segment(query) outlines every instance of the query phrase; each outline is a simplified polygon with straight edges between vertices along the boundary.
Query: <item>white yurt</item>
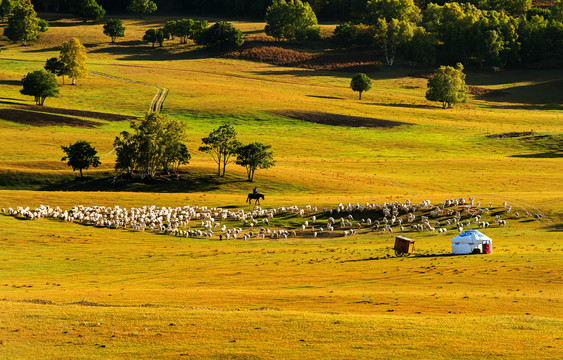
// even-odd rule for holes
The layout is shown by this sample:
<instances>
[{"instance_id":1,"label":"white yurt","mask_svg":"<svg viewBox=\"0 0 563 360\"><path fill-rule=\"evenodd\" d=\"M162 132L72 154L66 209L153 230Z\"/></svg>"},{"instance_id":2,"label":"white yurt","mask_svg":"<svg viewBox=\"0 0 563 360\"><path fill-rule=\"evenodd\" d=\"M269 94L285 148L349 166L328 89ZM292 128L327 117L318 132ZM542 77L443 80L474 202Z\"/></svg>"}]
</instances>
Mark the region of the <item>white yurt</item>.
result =
<instances>
[{"instance_id":1,"label":"white yurt","mask_svg":"<svg viewBox=\"0 0 563 360\"><path fill-rule=\"evenodd\" d=\"M488 237L480 232L476 230L467 230L452 239L452 254L469 254L473 253L488 254L492 254L492 239Z\"/></svg>"}]
</instances>

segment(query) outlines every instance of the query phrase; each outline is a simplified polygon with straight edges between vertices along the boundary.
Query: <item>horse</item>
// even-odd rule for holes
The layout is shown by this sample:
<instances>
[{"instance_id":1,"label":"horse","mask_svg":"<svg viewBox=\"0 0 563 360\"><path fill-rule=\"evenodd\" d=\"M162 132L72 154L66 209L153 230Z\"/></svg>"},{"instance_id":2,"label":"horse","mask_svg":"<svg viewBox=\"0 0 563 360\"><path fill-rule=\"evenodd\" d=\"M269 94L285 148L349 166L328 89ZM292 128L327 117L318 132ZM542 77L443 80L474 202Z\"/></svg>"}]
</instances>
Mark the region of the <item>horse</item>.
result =
<instances>
[{"instance_id":1,"label":"horse","mask_svg":"<svg viewBox=\"0 0 563 360\"><path fill-rule=\"evenodd\" d=\"M251 200L257 200L255 201L255 205L258 204L259 206L260 202L260 199L264 200L265 198L266 197L262 194L258 193L257 194L249 193L247 197L246 203L251 204Z\"/></svg>"}]
</instances>

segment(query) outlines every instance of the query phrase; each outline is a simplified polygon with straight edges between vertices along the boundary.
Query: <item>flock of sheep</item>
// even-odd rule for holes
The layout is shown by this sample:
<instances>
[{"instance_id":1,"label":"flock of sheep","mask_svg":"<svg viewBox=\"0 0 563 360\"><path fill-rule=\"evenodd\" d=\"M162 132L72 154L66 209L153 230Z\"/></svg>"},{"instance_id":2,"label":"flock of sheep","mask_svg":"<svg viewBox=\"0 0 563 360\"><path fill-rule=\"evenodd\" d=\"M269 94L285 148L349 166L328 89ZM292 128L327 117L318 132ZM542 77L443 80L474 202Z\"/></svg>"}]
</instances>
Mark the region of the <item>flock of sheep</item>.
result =
<instances>
[{"instance_id":1,"label":"flock of sheep","mask_svg":"<svg viewBox=\"0 0 563 360\"><path fill-rule=\"evenodd\" d=\"M355 235L359 229L382 232L407 231L419 232L428 231L432 233L445 234L449 227L461 232L472 225L479 228L488 228L492 224L482 219L484 215L488 215L493 205L490 201L488 207L484 207L471 196L467 202L464 198L449 199L434 206L429 199L415 205L409 201L388 203L340 204L332 209L323 208L320 212L316 207L308 205L304 207L293 206L268 209L254 207L250 212L240 209L233 211L226 209L201 206L165 207L148 206L129 208L78 205L69 210L42 205L35 209L20 207L1 210L6 214L31 220L46 218L67 222L117 229L128 229L139 232L148 231L184 237L214 237L220 240L243 239L253 239L300 237L331 237ZM280 226L274 217L281 214L290 214L302 225ZM501 218L500 213L509 214L512 207L505 202L501 211L496 213L493 221L500 226L506 226L506 220ZM534 218L540 218L541 214L534 214ZM517 211L514 216L519 219ZM527 211L525 216L531 216Z\"/></svg>"}]
</instances>

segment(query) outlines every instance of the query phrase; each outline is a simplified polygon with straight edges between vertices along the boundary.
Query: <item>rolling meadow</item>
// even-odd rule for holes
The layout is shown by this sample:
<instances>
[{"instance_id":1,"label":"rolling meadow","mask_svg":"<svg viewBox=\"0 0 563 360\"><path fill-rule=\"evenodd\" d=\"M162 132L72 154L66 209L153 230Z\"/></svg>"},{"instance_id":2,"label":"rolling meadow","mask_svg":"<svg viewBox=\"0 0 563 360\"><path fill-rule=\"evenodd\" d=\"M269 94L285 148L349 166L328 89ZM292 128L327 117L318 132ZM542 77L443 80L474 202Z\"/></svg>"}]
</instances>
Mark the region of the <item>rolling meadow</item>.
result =
<instances>
[{"instance_id":1,"label":"rolling meadow","mask_svg":"<svg viewBox=\"0 0 563 360\"><path fill-rule=\"evenodd\" d=\"M243 201L254 185L267 195L261 207L314 206L303 218L283 216L272 223L275 228L298 229L303 221L341 203L440 202L451 198L474 197L508 222L504 228L494 223L483 232L493 239L493 255L450 256L452 227L446 235L406 230L403 235L416 239L416 255L396 259L391 249L396 235L364 228L356 236L311 237L220 241L216 238L192 238L66 223L50 219L30 221L0 213L0 359L397 359L409 357L425 359L559 359L563 357L563 236L563 69L520 68L496 72L467 68L467 84L495 91L493 96L470 95L468 102L446 110L424 98L427 80L417 74L432 72L434 68L409 68L405 62L368 72L374 87L360 99L348 86L353 73L283 66L233 59L172 39L156 49L139 41L147 28L162 25L171 17L125 18L126 36L112 45L101 26L46 14L51 28L37 41L25 47L2 40L0 56L0 208L51 206L69 209L74 205L135 207L188 205L253 210ZM115 155L112 151L114 138L129 127L130 119L142 119L155 95L155 85L169 89L162 113L187 124L186 144L192 156L179 181L112 184ZM74 85L61 85L59 97L46 99L44 110L20 93L22 75L42 68L47 58L58 56L61 43L75 36L87 47L90 76ZM230 163L225 178L216 177L216 165L208 155L198 151L203 137L223 123L233 124L242 143L257 141L272 145L276 166L256 172L254 184L247 183L245 169ZM61 147L84 138L97 148L103 165L84 171L86 179L80 181L62 159ZM264 23L233 21L249 38L263 36ZM342 114L328 125L283 115L297 113L319 113L328 119ZM374 118L374 125L400 121L400 126L353 127L354 117ZM37 125L33 118L47 119L59 109L80 110ZM329 34L334 25L323 25L320 33ZM500 134L533 132L523 137ZM508 214L502 202L513 206Z\"/></svg>"}]
</instances>

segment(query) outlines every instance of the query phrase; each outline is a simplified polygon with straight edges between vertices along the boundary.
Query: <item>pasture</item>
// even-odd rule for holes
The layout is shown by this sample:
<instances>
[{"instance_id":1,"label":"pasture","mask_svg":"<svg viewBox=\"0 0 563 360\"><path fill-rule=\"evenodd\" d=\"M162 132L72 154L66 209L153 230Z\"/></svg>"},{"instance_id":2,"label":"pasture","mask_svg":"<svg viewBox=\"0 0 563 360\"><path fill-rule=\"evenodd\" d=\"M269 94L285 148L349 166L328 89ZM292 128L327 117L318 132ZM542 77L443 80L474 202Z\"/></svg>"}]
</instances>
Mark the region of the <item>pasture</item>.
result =
<instances>
[{"instance_id":1,"label":"pasture","mask_svg":"<svg viewBox=\"0 0 563 360\"><path fill-rule=\"evenodd\" d=\"M446 235L407 231L405 235L416 239L417 256L396 259L389 249L396 234L363 230L355 236L311 237L219 241L215 238L191 238L65 223L49 219L28 221L0 215L0 358L85 359L129 358L150 359L301 359L305 358L380 359L411 357L433 359L535 358L556 359L563 357L561 226L563 210L562 142L563 136L563 70L519 69L495 73L469 68L468 84L501 91L497 97L471 96L468 102L449 111L424 99L426 80L415 75L432 69L409 69L404 63L369 73L374 87L359 100L349 88L351 73L286 67L222 57L189 44L180 46L173 40L156 49L138 41L146 28L164 23L169 18L125 19L126 37L111 45L100 24L86 24L52 16L50 30L28 47L2 42L0 56L0 208L47 205L70 209L73 205L136 207L193 205L251 210L243 201L253 185L245 182L244 169L230 163L225 180L214 177L215 163L199 150L200 139L222 123L234 124L242 142L258 141L272 145L277 166L256 173L255 183L266 196L263 208L295 205L334 208L338 203L395 202L431 200L435 204L450 198L475 196L482 204L493 202L495 211L508 221L506 227L492 226L484 232L493 239L493 255L449 256L452 230ZM129 118L142 118L156 92L152 84L170 89L162 112L187 124L187 144L193 158L178 182L111 184L114 156L111 152L116 135L130 127L127 119L83 113L61 114L71 126L60 126L54 120L40 127L7 116L12 110L53 114L55 110L30 107L32 99L19 94L21 76L43 65L71 35L77 37L87 46L90 71L116 76L120 79L94 75L61 88L60 97L46 99L47 107L115 114ZM90 140L102 156L102 167L85 171L87 179L79 182L63 161L60 147L80 139ZM280 115L289 112L309 111L407 123L396 127L352 127L314 123ZM275 226L290 229L314 215L313 211L302 218L285 217ZM261 34L263 23L234 22L249 35ZM504 213L503 200L514 206L512 212L544 214L540 220ZM498 138L487 135L531 131L534 135Z\"/></svg>"}]
</instances>

